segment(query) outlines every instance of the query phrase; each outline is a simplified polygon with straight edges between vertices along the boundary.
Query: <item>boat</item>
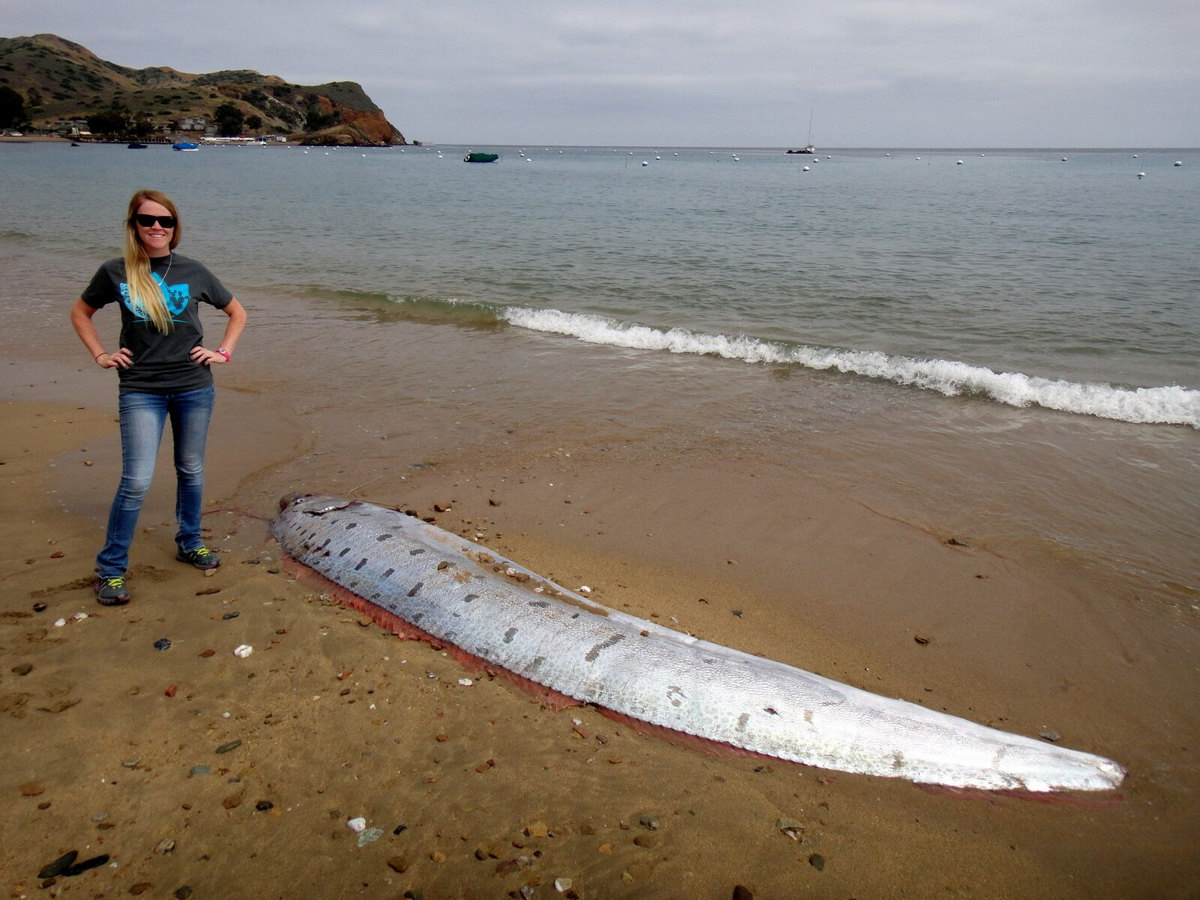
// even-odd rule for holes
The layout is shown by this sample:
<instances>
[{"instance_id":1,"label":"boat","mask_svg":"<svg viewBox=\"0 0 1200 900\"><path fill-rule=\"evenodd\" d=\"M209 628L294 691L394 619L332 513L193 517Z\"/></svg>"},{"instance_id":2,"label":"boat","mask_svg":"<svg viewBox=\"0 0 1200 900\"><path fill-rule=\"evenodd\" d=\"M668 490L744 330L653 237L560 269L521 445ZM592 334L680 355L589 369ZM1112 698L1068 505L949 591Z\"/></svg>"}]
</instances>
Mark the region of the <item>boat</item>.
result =
<instances>
[{"instance_id":1,"label":"boat","mask_svg":"<svg viewBox=\"0 0 1200 900\"><path fill-rule=\"evenodd\" d=\"M498 161L500 154L484 152L470 151L463 158L464 162L475 163L489 163Z\"/></svg>"},{"instance_id":2,"label":"boat","mask_svg":"<svg viewBox=\"0 0 1200 900\"><path fill-rule=\"evenodd\" d=\"M785 152L788 154L811 155L815 155L816 151L814 144L812 142L812 125L813 113L810 109L810 118L808 134L808 141L806 145L803 149L790 149Z\"/></svg>"},{"instance_id":3,"label":"boat","mask_svg":"<svg viewBox=\"0 0 1200 900\"><path fill-rule=\"evenodd\" d=\"M127 145L127 149L147 149L147 145L142 143L136 142L132 142Z\"/></svg>"},{"instance_id":4,"label":"boat","mask_svg":"<svg viewBox=\"0 0 1200 900\"><path fill-rule=\"evenodd\" d=\"M199 145L193 142L185 141L180 141L172 144L172 149L178 151L199 151Z\"/></svg>"}]
</instances>

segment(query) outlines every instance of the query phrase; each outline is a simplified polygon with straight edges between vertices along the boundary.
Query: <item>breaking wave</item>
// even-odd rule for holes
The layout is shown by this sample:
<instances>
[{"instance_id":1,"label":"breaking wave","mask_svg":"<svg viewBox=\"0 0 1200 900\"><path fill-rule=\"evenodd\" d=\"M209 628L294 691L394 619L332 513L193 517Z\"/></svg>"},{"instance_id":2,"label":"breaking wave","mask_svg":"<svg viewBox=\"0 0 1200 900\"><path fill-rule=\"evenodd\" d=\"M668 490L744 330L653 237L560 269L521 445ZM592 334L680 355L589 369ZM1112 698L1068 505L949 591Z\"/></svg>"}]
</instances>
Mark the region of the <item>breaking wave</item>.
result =
<instances>
[{"instance_id":1,"label":"breaking wave","mask_svg":"<svg viewBox=\"0 0 1200 900\"><path fill-rule=\"evenodd\" d=\"M460 313L493 314L500 322L535 331L574 337L584 342L630 349L708 356L754 363L794 365L814 370L830 370L931 390L947 396L974 395L1015 407L1039 406L1048 409L1140 424L1175 424L1200 429L1200 392L1175 385L1146 388L1123 388L1104 383L1080 383L996 370L953 360L910 358L881 352L819 347L763 340L752 337L700 333L680 328L665 329L621 322L603 316L523 307L501 307L458 301L443 301Z\"/></svg>"}]
</instances>

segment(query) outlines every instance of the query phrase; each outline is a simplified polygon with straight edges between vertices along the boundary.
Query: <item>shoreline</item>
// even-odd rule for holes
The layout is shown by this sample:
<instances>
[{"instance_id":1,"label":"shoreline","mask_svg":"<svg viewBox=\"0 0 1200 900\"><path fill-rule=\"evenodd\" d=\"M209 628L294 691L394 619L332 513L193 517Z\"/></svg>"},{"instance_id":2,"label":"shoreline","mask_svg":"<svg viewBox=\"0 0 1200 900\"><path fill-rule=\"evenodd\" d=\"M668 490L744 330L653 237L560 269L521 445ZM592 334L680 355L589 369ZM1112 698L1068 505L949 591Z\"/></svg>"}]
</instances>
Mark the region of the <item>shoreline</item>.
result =
<instances>
[{"instance_id":1,"label":"shoreline","mask_svg":"<svg viewBox=\"0 0 1200 900\"><path fill-rule=\"evenodd\" d=\"M219 372L218 407L211 432L205 522L225 562L212 579L172 561L170 458L161 458L132 554L132 605L115 611L97 606L87 581L120 463L113 387L80 361L67 325L0 369L7 428L2 447L8 582L0 647L0 706L11 728L0 789L20 813L0 831L0 860L23 890L37 890L37 869L71 849L112 854L118 865L54 884L123 892L144 882L165 894L186 883L201 896L267 892L284 877L328 885L328 897L367 883L369 890L491 896L569 876L579 896L728 896L738 882L769 899L805 889L835 896L927 895L950 887L973 896L1184 897L1200 871L1191 852L1197 805L1194 616L1131 597L1129 583L1034 547L992 546L877 513L857 493L720 446L657 450L616 421L595 433L581 419L548 433L469 400L434 410L420 388L400 404L417 422L396 433L356 418L357 397L333 404L292 365L308 334L286 335L279 310L259 305L237 366ZM306 488L412 507L571 588L588 583L598 601L742 650L1018 733L1060 732L1064 745L1109 756L1131 769L1118 796L1037 803L994 795L965 800L898 782L754 760L717 758L636 734L589 709L549 712L503 681L472 676L441 652L389 636L286 575L264 529L278 495ZM408 380L438 372L442 346L416 325L403 331ZM384 833L361 847L344 822L358 814ZM797 841L779 831L781 818L803 823ZM256 647L247 661L231 656L240 642ZM279 847L268 862L249 847Z\"/></svg>"}]
</instances>

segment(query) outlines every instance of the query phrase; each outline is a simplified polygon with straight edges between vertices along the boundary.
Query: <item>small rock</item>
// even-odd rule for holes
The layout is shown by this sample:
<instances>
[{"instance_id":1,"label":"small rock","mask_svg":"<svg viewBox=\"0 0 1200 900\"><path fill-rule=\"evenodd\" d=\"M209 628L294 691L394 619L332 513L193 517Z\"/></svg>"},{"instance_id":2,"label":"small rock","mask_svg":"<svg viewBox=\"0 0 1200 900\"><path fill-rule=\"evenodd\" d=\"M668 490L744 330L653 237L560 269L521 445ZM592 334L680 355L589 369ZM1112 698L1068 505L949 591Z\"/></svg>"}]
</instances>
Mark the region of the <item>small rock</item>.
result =
<instances>
[{"instance_id":1,"label":"small rock","mask_svg":"<svg viewBox=\"0 0 1200 900\"><path fill-rule=\"evenodd\" d=\"M215 655L216 651L212 649L208 649L200 653L199 656L201 658L210 658Z\"/></svg>"},{"instance_id":2,"label":"small rock","mask_svg":"<svg viewBox=\"0 0 1200 900\"><path fill-rule=\"evenodd\" d=\"M23 676L32 671L33 667L31 663L22 663L13 667L11 671L18 676Z\"/></svg>"},{"instance_id":3,"label":"small rock","mask_svg":"<svg viewBox=\"0 0 1200 900\"><path fill-rule=\"evenodd\" d=\"M930 643L930 639L926 637L917 635L918 636L914 636L914 641L921 645L926 645Z\"/></svg>"},{"instance_id":4,"label":"small rock","mask_svg":"<svg viewBox=\"0 0 1200 900\"><path fill-rule=\"evenodd\" d=\"M59 559L64 557L65 555L63 551L56 551L50 555L50 558L55 559Z\"/></svg>"},{"instance_id":5,"label":"small rock","mask_svg":"<svg viewBox=\"0 0 1200 900\"><path fill-rule=\"evenodd\" d=\"M154 648L160 651L166 651L171 647L172 643L169 638L161 638L153 643Z\"/></svg>"},{"instance_id":6,"label":"small rock","mask_svg":"<svg viewBox=\"0 0 1200 900\"><path fill-rule=\"evenodd\" d=\"M393 856L387 859L387 865L394 871L401 874L407 871L409 865L406 859L400 856Z\"/></svg>"},{"instance_id":7,"label":"small rock","mask_svg":"<svg viewBox=\"0 0 1200 900\"><path fill-rule=\"evenodd\" d=\"M613 852L613 844L606 842L598 846L597 851L602 854L607 855L611 855Z\"/></svg>"},{"instance_id":8,"label":"small rock","mask_svg":"<svg viewBox=\"0 0 1200 900\"><path fill-rule=\"evenodd\" d=\"M473 684L472 679L466 678L460 678L458 681L459 684L463 686L472 686Z\"/></svg>"},{"instance_id":9,"label":"small rock","mask_svg":"<svg viewBox=\"0 0 1200 900\"><path fill-rule=\"evenodd\" d=\"M216 748L216 754L223 754L239 747L243 742L239 739L223 744Z\"/></svg>"},{"instance_id":10,"label":"small rock","mask_svg":"<svg viewBox=\"0 0 1200 900\"><path fill-rule=\"evenodd\" d=\"M140 758L129 758L122 761L122 766L126 768L136 768L140 761Z\"/></svg>"},{"instance_id":11,"label":"small rock","mask_svg":"<svg viewBox=\"0 0 1200 900\"><path fill-rule=\"evenodd\" d=\"M224 621L230 620L235 618L241 615L239 611L233 610L235 611L230 611L223 614L222 619Z\"/></svg>"},{"instance_id":12,"label":"small rock","mask_svg":"<svg viewBox=\"0 0 1200 900\"><path fill-rule=\"evenodd\" d=\"M548 836L549 832L549 826L544 822L539 821L528 824L524 829L524 834L530 837L539 838L544 838Z\"/></svg>"},{"instance_id":13,"label":"small rock","mask_svg":"<svg viewBox=\"0 0 1200 900\"><path fill-rule=\"evenodd\" d=\"M281 570L278 566L274 566L267 569L268 574L279 574Z\"/></svg>"},{"instance_id":14,"label":"small rock","mask_svg":"<svg viewBox=\"0 0 1200 900\"><path fill-rule=\"evenodd\" d=\"M41 795L44 791L43 786L36 782L25 782L20 785L20 792L23 797L31 797Z\"/></svg>"},{"instance_id":15,"label":"small rock","mask_svg":"<svg viewBox=\"0 0 1200 900\"><path fill-rule=\"evenodd\" d=\"M65 627L67 619L63 618L58 618L54 623L54 627Z\"/></svg>"},{"instance_id":16,"label":"small rock","mask_svg":"<svg viewBox=\"0 0 1200 900\"><path fill-rule=\"evenodd\" d=\"M243 797L238 794L234 794L228 796L223 799L222 804L223 808L230 810L237 808L241 804Z\"/></svg>"},{"instance_id":17,"label":"small rock","mask_svg":"<svg viewBox=\"0 0 1200 900\"><path fill-rule=\"evenodd\" d=\"M272 801L266 800L260 800L255 803L255 808L257 811L264 812L273 809L274 805Z\"/></svg>"},{"instance_id":18,"label":"small rock","mask_svg":"<svg viewBox=\"0 0 1200 900\"><path fill-rule=\"evenodd\" d=\"M652 831L657 830L660 824L657 819L649 815L642 815L639 819L639 824Z\"/></svg>"},{"instance_id":19,"label":"small rock","mask_svg":"<svg viewBox=\"0 0 1200 900\"><path fill-rule=\"evenodd\" d=\"M780 818L777 823L777 828L781 832L794 840L798 840L803 835L804 830L802 823L794 819L788 818Z\"/></svg>"},{"instance_id":20,"label":"small rock","mask_svg":"<svg viewBox=\"0 0 1200 900\"><path fill-rule=\"evenodd\" d=\"M42 868L38 875L40 879L54 878L66 871L75 861L78 856L78 851L72 850L60 857L56 860Z\"/></svg>"},{"instance_id":21,"label":"small rock","mask_svg":"<svg viewBox=\"0 0 1200 900\"><path fill-rule=\"evenodd\" d=\"M352 831L356 833L362 833L366 828L366 820L362 817L356 817L347 820L346 825Z\"/></svg>"},{"instance_id":22,"label":"small rock","mask_svg":"<svg viewBox=\"0 0 1200 900\"><path fill-rule=\"evenodd\" d=\"M157 855L165 855L171 853L175 848L176 844L173 839L165 838L158 843L154 849L154 853Z\"/></svg>"},{"instance_id":23,"label":"small rock","mask_svg":"<svg viewBox=\"0 0 1200 900\"><path fill-rule=\"evenodd\" d=\"M173 684L167 687L164 691L164 695L170 698L176 697L177 689L177 685Z\"/></svg>"},{"instance_id":24,"label":"small rock","mask_svg":"<svg viewBox=\"0 0 1200 900\"><path fill-rule=\"evenodd\" d=\"M429 855L429 859L434 862L440 864L445 862L447 858L444 853L434 850Z\"/></svg>"},{"instance_id":25,"label":"small rock","mask_svg":"<svg viewBox=\"0 0 1200 900\"><path fill-rule=\"evenodd\" d=\"M653 849L659 845L660 839L656 834L641 834L634 838L634 844L645 849Z\"/></svg>"},{"instance_id":26,"label":"small rock","mask_svg":"<svg viewBox=\"0 0 1200 900\"><path fill-rule=\"evenodd\" d=\"M43 602L37 602L32 607L35 612L41 612L47 610L47 604Z\"/></svg>"},{"instance_id":27,"label":"small rock","mask_svg":"<svg viewBox=\"0 0 1200 900\"><path fill-rule=\"evenodd\" d=\"M809 856L808 861L817 871L823 871L825 864L825 858L820 854L814 853Z\"/></svg>"},{"instance_id":28,"label":"small rock","mask_svg":"<svg viewBox=\"0 0 1200 900\"><path fill-rule=\"evenodd\" d=\"M732 895L732 900L753 900L753 893L747 888L739 884L734 887Z\"/></svg>"},{"instance_id":29,"label":"small rock","mask_svg":"<svg viewBox=\"0 0 1200 900\"><path fill-rule=\"evenodd\" d=\"M1062 739L1059 733L1052 731L1039 732L1039 737L1049 742L1056 742Z\"/></svg>"},{"instance_id":30,"label":"small rock","mask_svg":"<svg viewBox=\"0 0 1200 900\"><path fill-rule=\"evenodd\" d=\"M247 658L253 651L253 647L250 645L243 644L234 649L233 654L234 655L239 658Z\"/></svg>"},{"instance_id":31,"label":"small rock","mask_svg":"<svg viewBox=\"0 0 1200 900\"><path fill-rule=\"evenodd\" d=\"M194 890L188 885L184 885L173 891L173 896L178 900L188 900L191 896Z\"/></svg>"},{"instance_id":32,"label":"small rock","mask_svg":"<svg viewBox=\"0 0 1200 900\"><path fill-rule=\"evenodd\" d=\"M148 882L141 882L136 884L135 884L129 889L129 893L133 895L140 895L151 889L154 886Z\"/></svg>"},{"instance_id":33,"label":"small rock","mask_svg":"<svg viewBox=\"0 0 1200 900\"><path fill-rule=\"evenodd\" d=\"M407 826L402 824L397 826L393 831L393 835L398 835L407 830Z\"/></svg>"},{"instance_id":34,"label":"small rock","mask_svg":"<svg viewBox=\"0 0 1200 900\"><path fill-rule=\"evenodd\" d=\"M196 765L191 768L189 772L189 777L199 777L211 775L211 768L206 765Z\"/></svg>"},{"instance_id":35,"label":"small rock","mask_svg":"<svg viewBox=\"0 0 1200 900\"><path fill-rule=\"evenodd\" d=\"M554 882L554 889L560 893L564 893L572 888L573 882L571 878L557 878Z\"/></svg>"}]
</instances>

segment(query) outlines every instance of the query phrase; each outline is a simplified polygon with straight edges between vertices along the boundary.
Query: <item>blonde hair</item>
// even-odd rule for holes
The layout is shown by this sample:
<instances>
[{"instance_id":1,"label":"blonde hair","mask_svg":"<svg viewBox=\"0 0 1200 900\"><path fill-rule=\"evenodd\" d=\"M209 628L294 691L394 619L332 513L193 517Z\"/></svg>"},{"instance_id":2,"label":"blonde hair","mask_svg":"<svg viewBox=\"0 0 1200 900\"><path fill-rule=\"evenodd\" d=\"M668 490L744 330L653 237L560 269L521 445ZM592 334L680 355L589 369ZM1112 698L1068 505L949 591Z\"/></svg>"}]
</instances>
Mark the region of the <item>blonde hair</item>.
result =
<instances>
[{"instance_id":1,"label":"blonde hair","mask_svg":"<svg viewBox=\"0 0 1200 900\"><path fill-rule=\"evenodd\" d=\"M131 309L144 311L161 333L167 333L173 330L173 322L166 303L165 287L161 287L152 276L150 258L138 235L134 217L143 203L149 201L159 204L168 209L176 221L169 244L170 250L174 250L181 238L182 228L177 209L172 200L160 191L142 189L136 192L131 198L125 223L124 260Z\"/></svg>"}]
</instances>

